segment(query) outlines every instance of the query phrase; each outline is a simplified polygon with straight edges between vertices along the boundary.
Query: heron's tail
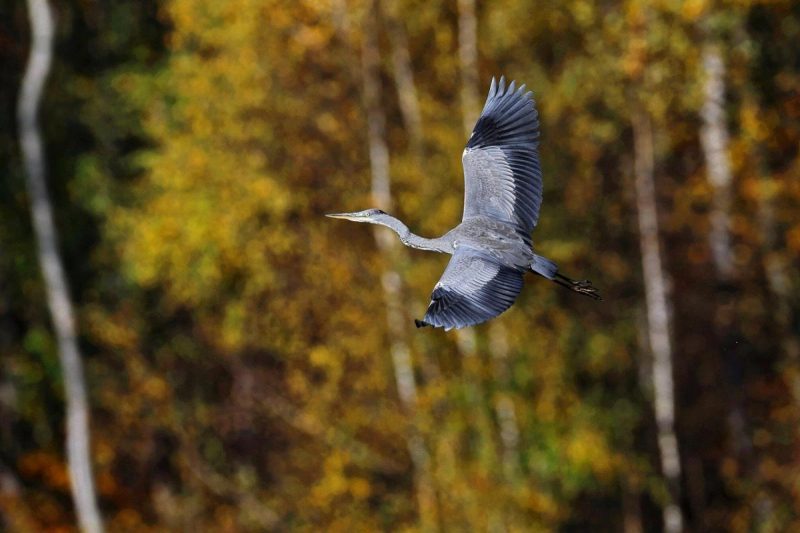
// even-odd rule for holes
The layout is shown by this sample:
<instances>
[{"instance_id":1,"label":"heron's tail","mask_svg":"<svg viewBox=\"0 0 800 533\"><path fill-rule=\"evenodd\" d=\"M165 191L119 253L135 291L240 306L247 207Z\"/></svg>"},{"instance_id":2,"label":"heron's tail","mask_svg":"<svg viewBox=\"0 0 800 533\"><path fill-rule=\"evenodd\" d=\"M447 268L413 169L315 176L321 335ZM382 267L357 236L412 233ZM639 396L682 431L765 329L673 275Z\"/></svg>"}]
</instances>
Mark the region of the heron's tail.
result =
<instances>
[{"instance_id":1,"label":"heron's tail","mask_svg":"<svg viewBox=\"0 0 800 533\"><path fill-rule=\"evenodd\" d=\"M531 270L536 273L550 280L554 280L558 270L557 264L551 260L540 255L534 254L534 260L531 266Z\"/></svg>"}]
</instances>

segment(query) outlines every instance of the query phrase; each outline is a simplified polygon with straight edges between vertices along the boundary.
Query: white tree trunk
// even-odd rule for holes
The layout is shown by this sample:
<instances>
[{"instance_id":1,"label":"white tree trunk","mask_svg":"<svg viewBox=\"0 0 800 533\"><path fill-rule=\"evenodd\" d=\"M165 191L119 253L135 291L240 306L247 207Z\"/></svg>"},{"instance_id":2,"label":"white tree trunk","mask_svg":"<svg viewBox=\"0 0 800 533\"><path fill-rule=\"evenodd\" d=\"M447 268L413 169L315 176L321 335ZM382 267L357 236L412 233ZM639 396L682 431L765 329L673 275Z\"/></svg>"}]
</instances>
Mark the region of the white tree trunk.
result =
<instances>
[{"instance_id":1,"label":"white tree trunk","mask_svg":"<svg viewBox=\"0 0 800 533\"><path fill-rule=\"evenodd\" d=\"M29 60L23 80L18 102L19 134L26 172L26 181L31 207L33 227L53 325L55 330L63 376L66 407L66 437L67 459L71 482L72 494L80 527L86 532L93 533L102 531L102 523L97 504L91 466L88 402L81 356L77 342L75 320L62 260L58 250L58 240L45 179L46 169L44 151L37 120L37 113L44 84L49 72L52 56L54 32L53 15L46 0L28 0L29 15L32 31L32 42Z\"/></svg>"},{"instance_id":2,"label":"white tree trunk","mask_svg":"<svg viewBox=\"0 0 800 533\"><path fill-rule=\"evenodd\" d=\"M377 21L378 1L373 0L365 17L362 50L362 77L364 102L367 114L369 155L372 180L371 191L376 207L389 211L392 204L389 152L386 140L386 118L381 102L381 88L379 75L380 55L377 36ZM381 277L385 302L391 354L398 395L409 417L413 421L417 406L417 389L410 349L406 336L405 315L402 308L402 296L400 276L395 268L398 250L398 244L393 235L385 229L376 227L374 235L379 249L386 257L388 266ZM421 434L412 421L408 431L407 445L413 465L421 527L424 531L434 530L437 524L435 496L430 469L430 458Z\"/></svg>"},{"instance_id":3,"label":"white tree trunk","mask_svg":"<svg viewBox=\"0 0 800 533\"><path fill-rule=\"evenodd\" d=\"M654 156L653 135L650 117L644 112L637 112L633 118L635 173L635 182L643 273L645 286L648 330L648 337L653 358L652 375L655 413L662 474L668 486L670 498L663 510L664 530L668 533L683 531L683 517L680 505L680 482L681 470L678 445L675 429L675 409L673 371L673 349L671 337L670 310L667 275L661 260L659 229L654 171Z\"/></svg>"},{"instance_id":4,"label":"white tree trunk","mask_svg":"<svg viewBox=\"0 0 800 533\"><path fill-rule=\"evenodd\" d=\"M720 51L715 45L707 44L703 46L702 59L705 76L704 93L704 101L701 111L702 123L700 138L706 162L708 178L713 190L710 218L711 228L709 239L713 262L719 278L724 281L730 281L734 275L734 265L731 241L730 215L732 199L732 175L730 161L728 156L729 134L726 122L724 105L725 95L725 66Z\"/></svg>"},{"instance_id":5,"label":"white tree trunk","mask_svg":"<svg viewBox=\"0 0 800 533\"><path fill-rule=\"evenodd\" d=\"M736 277L732 245L731 216L733 193L733 179L728 151L730 137L725 114L725 64L719 47L711 42L703 45L702 60L705 78L704 89L704 100L701 111L702 124L700 138L706 164L708 179L713 191L710 214L709 245L718 282L723 286L729 286ZM750 455L752 448L747 432L747 422L741 403L738 383L728 383L728 395L731 406L728 423L736 452L741 457ZM734 314L722 308L732 303L723 301L717 305L716 329L720 339L731 338L735 325L733 319ZM729 366L733 350L728 346L722 345L723 364Z\"/></svg>"}]
</instances>

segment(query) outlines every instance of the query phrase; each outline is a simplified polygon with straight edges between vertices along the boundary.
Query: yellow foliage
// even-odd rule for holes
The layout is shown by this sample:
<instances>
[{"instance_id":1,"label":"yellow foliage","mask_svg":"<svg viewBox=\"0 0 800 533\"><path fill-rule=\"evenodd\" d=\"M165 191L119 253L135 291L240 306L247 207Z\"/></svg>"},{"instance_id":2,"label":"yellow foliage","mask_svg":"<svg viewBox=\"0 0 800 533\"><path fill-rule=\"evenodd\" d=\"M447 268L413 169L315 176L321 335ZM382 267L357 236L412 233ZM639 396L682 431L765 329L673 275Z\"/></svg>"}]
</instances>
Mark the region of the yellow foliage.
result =
<instances>
[{"instance_id":1,"label":"yellow foliage","mask_svg":"<svg viewBox=\"0 0 800 533\"><path fill-rule=\"evenodd\" d=\"M93 165L92 178L113 190L101 215L102 246L93 261L113 271L98 282L82 280L81 340L94 349L88 363L95 417L94 458L109 530L308 531L420 531L433 524L445 531L548 531L580 528L596 515L620 525L619 508L584 510L596 501L619 503L621 489L648 510L664 491L652 470L656 449L639 435L649 430L649 398L637 375L647 363L639 332L643 303L632 182L631 115L642 108L653 115L666 266L674 270L683 362L676 380L694 372L717 379L715 363L694 360L714 335L690 323L714 299L694 288L710 285L707 212L715 193L704 178L697 133L703 80L697 51L703 25L714 13L744 32L748 11L741 2L717 4L706 0L604 3L576 0L543 4L524 1L477 3L480 93L494 74L517 79L535 91L540 113L545 198L534 247L558 262L567 275L593 277L608 299L597 306L577 299L533 275L515 306L491 325L475 327L466 337L414 327L412 318L421 316L447 258L414 250L394 256L378 251L371 227L330 222L323 213L370 208L370 170L362 77L365 16L378 7L379 76L390 163L393 211L424 236L440 235L458 223L464 206L460 154L465 141L460 115L459 2L266 1L170 0L158 6L165 33L156 57L114 72L107 87L132 109L138 143L124 178L113 175L117 162ZM798 162L770 170L772 152L794 144L775 127L798 114L797 97L786 97L781 111L744 96L737 105L730 154L736 176L732 225L737 266L760 275L800 254ZM770 314L769 289L759 278L732 305L741 317L741 348L771 329L750 317ZM69 485L62 457L41 451L22 455L18 471L65 498ZM24 376L37 395L54 371L52 347L29 333ZM409 139L406 93L398 81L404 51L409 57L423 131L419 144ZM731 94L745 93L749 57L760 52L738 45L729 51ZM383 274L389 265L397 272L399 323L388 326ZM404 404L392 362L408 352L416 397ZM763 254L759 226L770 216L785 229L775 250ZM798 414L791 392L785 392L770 419L790 427ZM793 444L768 428L750 427L755 448ZM778 404L769 393L794 390L789 376L746 409ZM750 467L763 479L779 479L783 463L760 462ZM796 88L796 73L781 72L768 80L776 91ZM713 386L689 381L685 412ZM742 479L741 464L730 459L719 464L723 479ZM82 80L74 86L77 98L92 99L96 84ZM745 366L772 365L748 356ZM22 294L36 294L30 281Z\"/></svg>"}]
</instances>

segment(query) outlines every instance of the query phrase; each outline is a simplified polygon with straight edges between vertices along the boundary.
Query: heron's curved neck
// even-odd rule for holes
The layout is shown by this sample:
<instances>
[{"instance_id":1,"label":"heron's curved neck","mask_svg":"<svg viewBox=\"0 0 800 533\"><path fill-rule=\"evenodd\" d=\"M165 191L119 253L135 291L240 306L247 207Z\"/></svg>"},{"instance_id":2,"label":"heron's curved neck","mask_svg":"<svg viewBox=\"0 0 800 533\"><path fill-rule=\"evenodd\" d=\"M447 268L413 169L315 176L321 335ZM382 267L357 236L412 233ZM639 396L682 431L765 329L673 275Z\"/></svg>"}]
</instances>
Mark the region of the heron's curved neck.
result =
<instances>
[{"instance_id":1,"label":"heron's curved neck","mask_svg":"<svg viewBox=\"0 0 800 533\"><path fill-rule=\"evenodd\" d=\"M384 219L376 222L393 230L398 234L402 243L407 246L418 249L435 251L445 253L452 253L452 247L441 238L436 238L430 239L413 234L404 223L394 217L387 215Z\"/></svg>"}]
</instances>

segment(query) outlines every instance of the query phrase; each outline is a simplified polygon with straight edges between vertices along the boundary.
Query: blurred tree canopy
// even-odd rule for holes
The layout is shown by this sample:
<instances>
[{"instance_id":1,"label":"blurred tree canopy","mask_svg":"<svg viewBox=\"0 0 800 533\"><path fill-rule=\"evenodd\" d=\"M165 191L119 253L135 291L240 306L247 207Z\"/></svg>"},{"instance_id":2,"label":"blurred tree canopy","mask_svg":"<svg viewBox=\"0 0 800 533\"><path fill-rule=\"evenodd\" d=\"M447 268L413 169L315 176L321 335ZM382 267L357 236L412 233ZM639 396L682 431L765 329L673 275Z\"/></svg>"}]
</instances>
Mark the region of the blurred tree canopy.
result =
<instances>
[{"instance_id":1,"label":"blurred tree canopy","mask_svg":"<svg viewBox=\"0 0 800 533\"><path fill-rule=\"evenodd\" d=\"M667 490L659 472L633 182L632 119L640 111L652 119L663 258L671 280L677 419L685 518L693 530L784 531L799 527L800 320L797 257L800 252L800 48L800 7L791 1L503 1L477 4L480 93L499 74L524 82L536 93L542 126L545 203L533 242L568 273L583 273L601 287L606 301L594 305L532 276L516 305L499 318L505 335L493 335L494 323L475 328L475 350L465 356L455 334L412 329L447 258L414 250L396 259L417 393L413 411L398 400L381 288L386 261L366 228L327 220L322 213L371 207L367 124L362 95L361 56L369 24L376 24L395 213L422 235L440 235L459 222L463 191L460 156L465 141L459 105L458 2L127 0L105 2L68 0L57 4L58 46L42 114L49 154L50 180L85 351L93 415L92 438L100 503L110 531L177 530L646 530L659 529ZM1 158L7 171L0 196L0 530L64 530L74 524L64 460L60 377L28 220L12 110L29 42L22 3L0 0ZM707 237L712 194L699 141L704 77L700 48L709 41L718 44L727 67L726 112L734 177L731 227L737 278L726 285L716 279ZM389 39L399 27L405 33L421 118L421 146L411 140ZM423 527L407 439L417 434L428 455L435 521Z\"/></svg>"}]
</instances>

